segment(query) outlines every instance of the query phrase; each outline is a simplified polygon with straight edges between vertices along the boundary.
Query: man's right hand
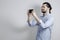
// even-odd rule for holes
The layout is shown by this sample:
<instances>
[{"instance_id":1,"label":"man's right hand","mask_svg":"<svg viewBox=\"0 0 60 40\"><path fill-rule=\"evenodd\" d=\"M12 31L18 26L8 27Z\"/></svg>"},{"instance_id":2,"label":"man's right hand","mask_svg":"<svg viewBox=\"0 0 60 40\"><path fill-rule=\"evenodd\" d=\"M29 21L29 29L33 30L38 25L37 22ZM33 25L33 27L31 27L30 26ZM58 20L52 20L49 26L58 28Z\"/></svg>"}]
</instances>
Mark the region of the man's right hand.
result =
<instances>
[{"instance_id":1,"label":"man's right hand","mask_svg":"<svg viewBox=\"0 0 60 40\"><path fill-rule=\"evenodd\" d=\"M28 10L27 17L28 15L28 17L27 21L31 21L33 17L31 12L30 14Z\"/></svg>"}]
</instances>

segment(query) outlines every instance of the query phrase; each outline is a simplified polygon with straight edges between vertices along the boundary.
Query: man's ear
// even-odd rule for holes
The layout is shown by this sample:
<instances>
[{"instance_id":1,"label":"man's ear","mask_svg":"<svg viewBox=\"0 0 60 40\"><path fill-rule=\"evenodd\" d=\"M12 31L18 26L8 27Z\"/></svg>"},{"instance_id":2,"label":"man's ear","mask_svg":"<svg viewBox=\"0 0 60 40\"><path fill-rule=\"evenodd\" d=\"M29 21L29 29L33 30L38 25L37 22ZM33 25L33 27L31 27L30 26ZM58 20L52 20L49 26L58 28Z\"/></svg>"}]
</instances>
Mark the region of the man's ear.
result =
<instances>
[{"instance_id":1,"label":"man's ear","mask_svg":"<svg viewBox=\"0 0 60 40\"><path fill-rule=\"evenodd\" d=\"M48 13L50 9L51 8L47 8Z\"/></svg>"}]
</instances>

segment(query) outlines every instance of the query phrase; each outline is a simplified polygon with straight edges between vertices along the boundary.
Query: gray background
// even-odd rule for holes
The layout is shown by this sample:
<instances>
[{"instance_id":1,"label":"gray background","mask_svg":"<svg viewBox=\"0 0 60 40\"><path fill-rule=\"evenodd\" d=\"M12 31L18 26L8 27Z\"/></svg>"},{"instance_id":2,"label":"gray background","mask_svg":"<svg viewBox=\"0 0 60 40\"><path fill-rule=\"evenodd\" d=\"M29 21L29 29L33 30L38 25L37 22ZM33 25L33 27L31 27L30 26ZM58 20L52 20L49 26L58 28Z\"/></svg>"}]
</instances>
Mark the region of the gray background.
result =
<instances>
[{"instance_id":1,"label":"gray background","mask_svg":"<svg viewBox=\"0 0 60 40\"><path fill-rule=\"evenodd\" d=\"M52 40L60 40L60 33L59 29L60 31L60 26L59 21L60 23L59 15L60 17L59 13L60 15L59 9L60 11L60 7L59 3L60 1L58 0L0 0L0 40L35 40L36 39L37 27L30 27L28 26L26 20L27 22L27 17L26 13L27 15L27 10L30 8L34 8L36 11L37 15L41 13L40 11L40 7L42 3L46 1L50 2L53 8L52 13L52 14L54 17L54 23L52 35Z\"/></svg>"}]
</instances>

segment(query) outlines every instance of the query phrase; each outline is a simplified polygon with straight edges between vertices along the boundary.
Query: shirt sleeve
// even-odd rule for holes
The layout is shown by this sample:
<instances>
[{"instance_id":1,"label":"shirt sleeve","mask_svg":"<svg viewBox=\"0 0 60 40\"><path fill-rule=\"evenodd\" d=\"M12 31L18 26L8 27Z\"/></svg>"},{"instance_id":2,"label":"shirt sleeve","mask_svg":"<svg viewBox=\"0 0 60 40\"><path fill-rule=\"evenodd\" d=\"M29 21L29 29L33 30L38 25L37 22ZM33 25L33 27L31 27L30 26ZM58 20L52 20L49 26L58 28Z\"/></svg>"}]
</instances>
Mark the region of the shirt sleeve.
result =
<instances>
[{"instance_id":1,"label":"shirt sleeve","mask_svg":"<svg viewBox=\"0 0 60 40\"><path fill-rule=\"evenodd\" d=\"M39 23L42 28L47 28L51 26L52 24L53 26L53 18L48 19L45 23L44 23L41 19Z\"/></svg>"},{"instance_id":2,"label":"shirt sleeve","mask_svg":"<svg viewBox=\"0 0 60 40\"><path fill-rule=\"evenodd\" d=\"M33 20L28 21L28 25L31 27L33 27L37 25L37 24L36 20L32 19Z\"/></svg>"}]
</instances>

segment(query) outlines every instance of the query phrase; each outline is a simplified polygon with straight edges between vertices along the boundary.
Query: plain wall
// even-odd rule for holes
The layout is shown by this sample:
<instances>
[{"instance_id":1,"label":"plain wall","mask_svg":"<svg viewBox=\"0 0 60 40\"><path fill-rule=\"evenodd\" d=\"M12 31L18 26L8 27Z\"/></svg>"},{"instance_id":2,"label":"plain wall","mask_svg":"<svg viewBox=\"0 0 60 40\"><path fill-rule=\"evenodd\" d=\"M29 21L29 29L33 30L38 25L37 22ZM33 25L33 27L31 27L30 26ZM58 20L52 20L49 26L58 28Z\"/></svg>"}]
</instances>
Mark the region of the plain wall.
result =
<instances>
[{"instance_id":1,"label":"plain wall","mask_svg":"<svg viewBox=\"0 0 60 40\"><path fill-rule=\"evenodd\" d=\"M34 8L36 10L37 16L39 13L39 16L41 12L40 11L41 4L46 1L51 3L53 10L52 9L52 14L54 17L54 24L52 34L52 40L60 40L60 30L59 32L60 28L60 23L59 25L60 19L59 18L60 14L59 9L60 11L60 4L59 6L60 1L59 3L60 0L0 0L0 40L36 40L37 28L38 27L29 27L27 23L27 10L30 8Z\"/></svg>"}]
</instances>

